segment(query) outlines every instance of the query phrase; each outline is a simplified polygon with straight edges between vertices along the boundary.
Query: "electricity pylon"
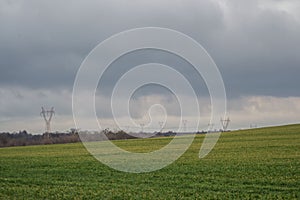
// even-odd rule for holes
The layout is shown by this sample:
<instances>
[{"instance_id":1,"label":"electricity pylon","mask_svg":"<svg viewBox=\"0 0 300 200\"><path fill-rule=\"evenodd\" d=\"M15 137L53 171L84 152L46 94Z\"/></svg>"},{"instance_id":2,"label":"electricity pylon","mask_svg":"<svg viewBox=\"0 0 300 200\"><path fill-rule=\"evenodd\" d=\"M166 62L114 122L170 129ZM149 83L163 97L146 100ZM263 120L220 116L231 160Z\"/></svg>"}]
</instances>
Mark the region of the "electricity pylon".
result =
<instances>
[{"instance_id":1,"label":"electricity pylon","mask_svg":"<svg viewBox=\"0 0 300 200\"><path fill-rule=\"evenodd\" d=\"M207 132L213 132L214 130L213 131L214 125L214 123L210 123L208 124L208 128Z\"/></svg>"},{"instance_id":2,"label":"electricity pylon","mask_svg":"<svg viewBox=\"0 0 300 200\"><path fill-rule=\"evenodd\" d=\"M144 128L145 124L143 123L140 124L141 130L142 134L144 132Z\"/></svg>"},{"instance_id":3,"label":"electricity pylon","mask_svg":"<svg viewBox=\"0 0 300 200\"><path fill-rule=\"evenodd\" d=\"M183 132L186 132L187 130L187 120L182 120L183 126Z\"/></svg>"},{"instance_id":4,"label":"electricity pylon","mask_svg":"<svg viewBox=\"0 0 300 200\"><path fill-rule=\"evenodd\" d=\"M51 109L52 110L45 110L43 106L42 109L41 114L40 112L41 117L43 117L45 121L45 129L46 133L50 133L51 132L51 128L50 123L52 119L53 115L55 115L54 108L53 106Z\"/></svg>"},{"instance_id":5,"label":"electricity pylon","mask_svg":"<svg viewBox=\"0 0 300 200\"><path fill-rule=\"evenodd\" d=\"M222 120L222 117L220 121L224 132L225 131L226 131L228 127L230 121L229 117L223 119Z\"/></svg>"},{"instance_id":6,"label":"electricity pylon","mask_svg":"<svg viewBox=\"0 0 300 200\"><path fill-rule=\"evenodd\" d=\"M157 122L159 123L160 128L160 132L162 132L164 127L164 122L162 121Z\"/></svg>"}]
</instances>

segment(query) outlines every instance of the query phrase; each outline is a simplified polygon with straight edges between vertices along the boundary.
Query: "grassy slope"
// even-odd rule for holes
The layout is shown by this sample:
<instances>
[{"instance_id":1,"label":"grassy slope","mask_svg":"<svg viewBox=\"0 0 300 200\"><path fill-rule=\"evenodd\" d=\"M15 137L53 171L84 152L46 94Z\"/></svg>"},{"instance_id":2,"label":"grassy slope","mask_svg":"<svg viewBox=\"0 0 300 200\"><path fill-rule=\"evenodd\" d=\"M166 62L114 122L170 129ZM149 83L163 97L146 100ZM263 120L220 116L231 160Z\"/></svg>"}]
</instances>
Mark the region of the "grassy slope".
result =
<instances>
[{"instance_id":1,"label":"grassy slope","mask_svg":"<svg viewBox=\"0 0 300 200\"><path fill-rule=\"evenodd\" d=\"M17 147L0 149L0 199L59 199L96 199L126 199L130 198L137 199L180 199L184 197L189 198L219 198L223 199L234 198L241 198L300 199L300 124L287 126L239 131L223 133L214 150L204 159L198 159L199 149L204 136L197 136L190 149L177 161L164 169L155 172L143 174L132 174L115 171L95 160L80 143L75 144ZM129 150L143 152L157 148L169 142L170 138L155 138L155 139L121 141L115 141L119 146Z\"/></svg>"}]
</instances>

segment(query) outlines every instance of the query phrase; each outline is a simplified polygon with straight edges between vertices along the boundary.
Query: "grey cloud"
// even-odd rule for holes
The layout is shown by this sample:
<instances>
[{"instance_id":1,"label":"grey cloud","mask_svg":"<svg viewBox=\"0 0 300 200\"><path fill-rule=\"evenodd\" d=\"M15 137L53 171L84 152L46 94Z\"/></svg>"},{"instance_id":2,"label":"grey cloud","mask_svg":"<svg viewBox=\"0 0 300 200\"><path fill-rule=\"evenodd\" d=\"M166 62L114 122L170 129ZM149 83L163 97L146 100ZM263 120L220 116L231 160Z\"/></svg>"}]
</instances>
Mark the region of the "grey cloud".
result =
<instances>
[{"instance_id":1,"label":"grey cloud","mask_svg":"<svg viewBox=\"0 0 300 200\"><path fill-rule=\"evenodd\" d=\"M59 1L54 1L43 3L36 1L27 1L26 4L21 2L16 2L2 3L2 7L1 11L3 17L0 20L1 27L3 27L0 40L2 44L0 48L1 66L0 84L7 84L24 85L30 87L51 87L64 86L71 87L76 72L83 59L93 47L106 38L115 33L130 28L145 26L160 26L189 31L193 31L193 26L199 24L205 24L206 28L202 33L203 37L208 37L212 31L222 25L220 19L212 16L220 14L219 10L212 3L198 2L199 7L194 8L183 4L179 1L172 2L172 10L167 2L154 1L150 3L146 1L142 2L127 2L125 7L119 6L125 3L121 1L115 1L73 2L68 6ZM191 9L195 11L190 12Z\"/></svg>"},{"instance_id":2,"label":"grey cloud","mask_svg":"<svg viewBox=\"0 0 300 200\"><path fill-rule=\"evenodd\" d=\"M259 7L259 1L253 1L246 3L236 3L238 1L231 1L235 3L228 4L230 12L227 24L227 28L221 33L213 45L214 58L221 70L228 90L231 96L248 95L256 95L293 96L299 96L300 94L297 88L299 81L297 77L300 71L299 65L300 60L296 53L300 51L300 39L298 36L300 33L300 15L297 20L292 14L278 10L263 9ZM295 6L300 6L299 2L294 1Z\"/></svg>"},{"instance_id":3,"label":"grey cloud","mask_svg":"<svg viewBox=\"0 0 300 200\"><path fill-rule=\"evenodd\" d=\"M190 36L203 45L215 61L221 71L230 101L243 96L251 96L264 95L280 97L300 96L299 84L300 62L300 17L299 13L300 5L299 1L294 0L288 1L257 0L249 1L233 0L189 1L126 1L122 0L82 1L39 1L35 0L21 1L12 1L0 0L0 89L1 117L35 116L39 104L54 104L62 114L71 115L71 92L76 73L82 61L93 48L100 42L114 34L132 28L148 26L156 26L174 29L182 32ZM107 95L118 77L132 66L151 61L155 61L172 66L187 76L195 86L199 96L207 96L207 89L201 77L195 75L188 64L176 57L156 51L137 51L127 55L115 62L107 73L113 75L111 79L104 79L102 83ZM141 92L139 96L158 92L150 88L146 93ZM6 92L10 90L23 91L14 93ZM14 100L3 98L6 94ZM34 100L30 101L31 95ZM104 113L105 117L110 114Z\"/></svg>"},{"instance_id":4,"label":"grey cloud","mask_svg":"<svg viewBox=\"0 0 300 200\"><path fill-rule=\"evenodd\" d=\"M225 4L220 1L192 1L188 2L176 1L126 1L91 1L85 2L73 1L69 4L59 1L40 2L36 1L1 1L0 17L1 30L0 65L1 69L0 80L0 85L20 85L32 88L67 88L71 91L76 72L84 58L93 47L111 35L130 28L146 26L159 26L176 29L193 37L204 46L215 60L221 71L230 96L235 96L267 93L276 96L300 96L299 91L296 85L300 85L297 76L300 72L299 63L300 40L298 36L300 32L299 20L289 13L276 10L263 9L259 6L262 1L225 1ZM293 4L299 4L295 0Z\"/></svg>"}]
</instances>

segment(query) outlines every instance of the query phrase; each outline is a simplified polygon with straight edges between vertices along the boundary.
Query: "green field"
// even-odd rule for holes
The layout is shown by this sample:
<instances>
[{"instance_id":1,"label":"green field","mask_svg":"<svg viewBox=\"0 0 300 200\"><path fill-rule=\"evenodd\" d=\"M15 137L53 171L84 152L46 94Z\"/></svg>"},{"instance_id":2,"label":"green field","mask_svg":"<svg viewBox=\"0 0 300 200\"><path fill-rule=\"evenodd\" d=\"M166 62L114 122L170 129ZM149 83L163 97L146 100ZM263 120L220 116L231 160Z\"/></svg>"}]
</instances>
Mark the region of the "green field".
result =
<instances>
[{"instance_id":1,"label":"green field","mask_svg":"<svg viewBox=\"0 0 300 200\"><path fill-rule=\"evenodd\" d=\"M155 172L139 174L126 173L113 170L99 162L90 155L81 143L73 144L0 148L0 199L186 199L296 199L300 199L300 125L291 125L287 126L237 131L223 133L213 151L206 158L199 160L198 155L204 135L197 136L190 148L182 157L172 164L165 168ZM146 139L115 141L120 147L137 152L143 152L159 148L169 142L171 138L155 138L153 139Z\"/></svg>"}]
</instances>

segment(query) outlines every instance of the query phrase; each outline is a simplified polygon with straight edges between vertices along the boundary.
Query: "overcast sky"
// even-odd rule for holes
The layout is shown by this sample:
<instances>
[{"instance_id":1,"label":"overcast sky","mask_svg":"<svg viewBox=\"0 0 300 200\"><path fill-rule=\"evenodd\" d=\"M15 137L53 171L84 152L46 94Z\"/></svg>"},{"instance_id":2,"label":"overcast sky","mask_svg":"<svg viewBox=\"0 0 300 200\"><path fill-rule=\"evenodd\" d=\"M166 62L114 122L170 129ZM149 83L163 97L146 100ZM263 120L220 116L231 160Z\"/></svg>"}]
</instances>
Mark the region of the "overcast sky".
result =
<instances>
[{"instance_id":1,"label":"overcast sky","mask_svg":"<svg viewBox=\"0 0 300 200\"><path fill-rule=\"evenodd\" d=\"M217 65L223 77L228 99L228 115L231 119L230 129L245 128L252 124L261 126L300 122L300 55L300 1L296 0L197 0L193 1L175 0L132 0L68 1L0 0L0 131L16 131L25 129L37 133L43 132L44 124L39 115L41 105L49 108L54 105L57 115L53 118L53 130L67 130L74 126L72 112L72 90L77 71L84 59L95 46L112 35L129 29L148 26L170 28L181 32L193 38L205 48ZM109 123L111 116L107 109L109 105L108 94L104 91L112 87L124 70L133 66L154 61L171 66L188 75L192 81L197 78L184 61L165 52L146 50L131 53L116 61L109 72L112 76L103 81L104 92L98 92L96 105L98 115ZM146 119L142 118L152 102L165 105L171 119L176 119L178 105L171 95L167 92L155 87L146 87L133 97L132 116L140 122ZM202 121L203 129L208 119L206 115L209 111L209 102L205 82L195 87L201 106L201 112L205 114ZM192 115L185 118L190 122L196 119ZM162 111L158 109L155 116L159 119Z\"/></svg>"}]
</instances>

